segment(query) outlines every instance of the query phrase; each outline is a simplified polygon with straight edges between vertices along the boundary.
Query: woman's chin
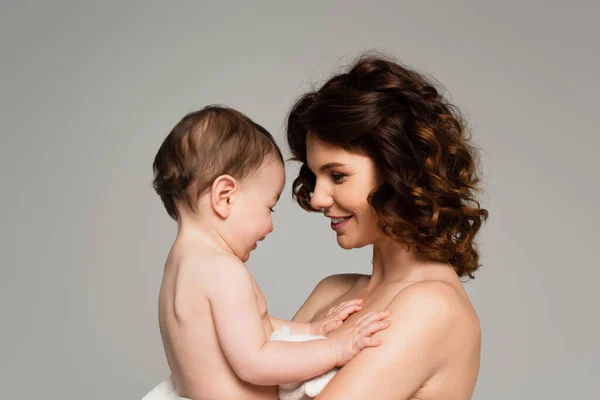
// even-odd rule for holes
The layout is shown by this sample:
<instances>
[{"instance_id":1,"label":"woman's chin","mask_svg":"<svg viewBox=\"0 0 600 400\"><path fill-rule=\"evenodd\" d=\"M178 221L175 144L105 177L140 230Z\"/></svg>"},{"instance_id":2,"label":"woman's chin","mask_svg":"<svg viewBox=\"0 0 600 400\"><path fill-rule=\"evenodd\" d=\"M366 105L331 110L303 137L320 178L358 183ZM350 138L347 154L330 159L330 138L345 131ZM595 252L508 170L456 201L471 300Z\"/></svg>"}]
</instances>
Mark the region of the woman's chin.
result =
<instances>
[{"instance_id":1,"label":"woman's chin","mask_svg":"<svg viewBox=\"0 0 600 400\"><path fill-rule=\"evenodd\" d=\"M336 239L339 246L344 249L347 250L365 247L366 246L373 243L362 241L357 241L351 238L350 236L346 235L338 235Z\"/></svg>"},{"instance_id":2,"label":"woman's chin","mask_svg":"<svg viewBox=\"0 0 600 400\"><path fill-rule=\"evenodd\" d=\"M354 242L355 241L351 240L346 236L342 235L338 235L337 238L337 242L340 247L346 250L349 250L357 247Z\"/></svg>"}]
</instances>

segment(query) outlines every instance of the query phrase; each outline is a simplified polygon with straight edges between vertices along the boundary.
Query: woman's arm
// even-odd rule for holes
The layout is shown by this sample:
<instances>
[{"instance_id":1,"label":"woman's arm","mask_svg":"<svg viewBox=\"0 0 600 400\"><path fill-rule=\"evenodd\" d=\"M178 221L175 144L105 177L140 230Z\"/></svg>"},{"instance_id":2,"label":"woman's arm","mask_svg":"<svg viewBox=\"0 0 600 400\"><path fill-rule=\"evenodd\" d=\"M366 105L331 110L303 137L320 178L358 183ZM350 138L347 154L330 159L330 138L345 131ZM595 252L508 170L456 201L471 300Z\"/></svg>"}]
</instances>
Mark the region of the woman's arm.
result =
<instances>
[{"instance_id":1,"label":"woman's arm","mask_svg":"<svg viewBox=\"0 0 600 400\"><path fill-rule=\"evenodd\" d=\"M443 282L425 282L412 285L401 291L387 308L391 311L391 327L375 335L384 343L378 348L363 351L341 370L319 395L316 400L342 399L346 400L370 398L381 400L401 400L409 398L443 367L452 352L459 349L461 337L457 334L468 319L463 311L464 305L456 290Z\"/></svg>"}]
</instances>

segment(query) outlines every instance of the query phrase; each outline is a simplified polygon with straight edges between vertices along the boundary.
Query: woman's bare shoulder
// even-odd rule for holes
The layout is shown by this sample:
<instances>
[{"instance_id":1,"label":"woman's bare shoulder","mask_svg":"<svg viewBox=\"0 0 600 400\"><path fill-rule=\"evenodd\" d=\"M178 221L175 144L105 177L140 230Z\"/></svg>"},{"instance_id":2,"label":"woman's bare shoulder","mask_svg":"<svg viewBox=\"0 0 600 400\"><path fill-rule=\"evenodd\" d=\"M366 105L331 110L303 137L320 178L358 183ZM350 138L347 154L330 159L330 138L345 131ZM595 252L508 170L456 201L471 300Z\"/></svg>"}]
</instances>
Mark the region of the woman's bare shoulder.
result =
<instances>
[{"instance_id":1,"label":"woman's bare shoulder","mask_svg":"<svg viewBox=\"0 0 600 400\"><path fill-rule=\"evenodd\" d=\"M478 324L473 320L467 300L456 287L442 281L425 281L412 284L399 291L387 308L393 312L389 318L391 325L386 329L375 334L382 342L381 347L370 351L363 351L337 373L318 398L327 399L354 398L354 393L371 393L370 398L385 399L430 398L468 398L463 393L470 392L477 375L479 354ZM458 389L462 394L453 396Z\"/></svg>"},{"instance_id":2,"label":"woman's bare shoulder","mask_svg":"<svg viewBox=\"0 0 600 400\"><path fill-rule=\"evenodd\" d=\"M341 297L349 291L361 280L368 279L368 275L356 274L349 274L338 274L329 276L321 280L315 287L296 314L293 319L294 321L307 322L320 310L333 302L337 299Z\"/></svg>"},{"instance_id":3,"label":"woman's bare shoulder","mask_svg":"<svg viewBox=\"0 0 600 400\"><path fill-rule=\"evenodd\" d=\"M346 292L352 288L356 283L363 279L367 279L371 276L367 275L354 273L346 273L344 274L339 274L331 275L321 280L315 289L321 287L325 289L331 290L331 289L340 291L343 290Z\"/></svg>"},{"instance_id":4,"label":"woman's bare shoulder","mask_svg":"<svg viewBox=\"0 0 600 400\"><path fill-rule=\"evenodd\" d=\"M443 281L425 281L413 284L398 292L388 307L392 312L391 319L397 318L402 319L406 318L422 323L428 320L433 324L445 325L444 328L455 327L456 332L463 335L470 331L473 335L478 335L480 329L479 320L475 310L467 296L451 284ZM448 336L448 330L445 335Z\"/></svg>"},{"instance_id":5,"label":"woman's bare shoulder","mask_svg":"<svg viewBox=\"0 0 600 400\"><path fill-rule=\"evenodd\" d=\"M429 280L411 284L399 291L395 296L390 305L393 307L400 307L408 305L419 308L427 307L441 311L455 310L453 314L458 313L468 313L474 310L468 298L464 294L451 284L447 282L439 280Z\"/></svg>"}]
</instances>

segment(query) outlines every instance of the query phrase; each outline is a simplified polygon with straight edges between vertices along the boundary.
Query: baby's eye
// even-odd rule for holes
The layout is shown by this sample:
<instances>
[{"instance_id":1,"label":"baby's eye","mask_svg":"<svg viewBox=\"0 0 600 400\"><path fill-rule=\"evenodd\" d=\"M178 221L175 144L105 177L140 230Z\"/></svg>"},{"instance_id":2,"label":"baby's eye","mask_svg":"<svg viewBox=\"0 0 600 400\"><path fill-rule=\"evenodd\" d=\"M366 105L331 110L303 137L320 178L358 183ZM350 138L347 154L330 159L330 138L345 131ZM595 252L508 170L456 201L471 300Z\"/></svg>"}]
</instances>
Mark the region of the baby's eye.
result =
<instances>
[{"instance_id":1,"label":"baby's eye","mask_svg":"<svg viewBox=\"0 0 600 400\"><path fill-rule=\"evenodd\" d=\"M275 208L269 208L269 209L271 213L276 211L273 209Z\"/></svg>"}]
</instances>

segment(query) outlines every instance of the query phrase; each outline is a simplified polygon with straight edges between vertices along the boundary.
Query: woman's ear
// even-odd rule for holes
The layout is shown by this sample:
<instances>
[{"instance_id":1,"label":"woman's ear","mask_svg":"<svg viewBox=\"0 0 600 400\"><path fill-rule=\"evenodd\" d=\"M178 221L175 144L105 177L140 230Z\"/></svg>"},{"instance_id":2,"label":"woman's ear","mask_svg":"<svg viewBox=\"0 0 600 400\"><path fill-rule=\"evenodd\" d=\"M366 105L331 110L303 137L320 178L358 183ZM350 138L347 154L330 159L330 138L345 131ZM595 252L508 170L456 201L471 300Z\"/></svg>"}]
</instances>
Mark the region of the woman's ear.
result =
<instances>
[{"instance_id":1,"label":"woman's ear","mask_svg":"<svg viewBox=\"0 0 600 400\"><path fill-rule=\"evenodd\" d=\"M237 188L237 183L236 179L229 175L221 175L215 179L211 188L211 204L213 209L221 218L226 219L229 215L231 206L234 200L234 195Z\"/></svg>"}]
</instances>

